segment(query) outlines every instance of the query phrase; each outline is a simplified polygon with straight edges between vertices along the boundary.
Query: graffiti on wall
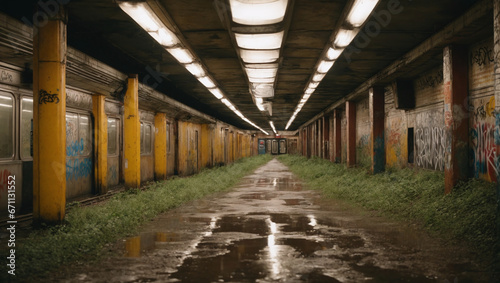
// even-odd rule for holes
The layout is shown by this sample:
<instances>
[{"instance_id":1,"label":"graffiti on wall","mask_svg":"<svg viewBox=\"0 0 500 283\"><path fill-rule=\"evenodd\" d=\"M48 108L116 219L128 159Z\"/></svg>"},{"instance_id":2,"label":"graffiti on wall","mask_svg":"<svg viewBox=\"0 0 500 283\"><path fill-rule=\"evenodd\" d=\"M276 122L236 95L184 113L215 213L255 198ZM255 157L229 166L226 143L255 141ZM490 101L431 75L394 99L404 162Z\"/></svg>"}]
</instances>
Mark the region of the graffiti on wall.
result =
<instances>
[{"instance_id":1,"label":"graffiti on wall","mask_svg":"<svg viewBox=\"0 0 500 283\"><path fill-rule=\"evenodd\" d=\"M75 181L80 179L89 177L92 171L92 163L90 158L83 158L81 159L68 159L66 162L66 179L70 181Z\"/></svg>"},{"instance_id":2,"label":"graffiti on wall","mask_svg":"<svg viewBox=\"0 0 500 283\"><path fill-rule=\"evenodd\" d=\"M392 167L403 167L406 162L407 156L407 139L406 124L404 121L402 116L393 116L387 118L387 126L385 135L386 137L386 160L387 166Z\"/></svg>"},{"instance_id":3,"label":"graffiti on wall","mask_svg":"<svg viewBox=\"0 0 500 283\"><path fill-rule=\"evenodd\" d=\"M418 167L443 171L445 164L445 153L447 146L446 132L444 128L444 116L442 110L432 110L417 114L416 117L415 142L415 162Z\"/></svg>"},{"instance_id":4,"label":"graffiti on wall","mask_svg":"<svg viewBox=\"0 0 500 283\"><path fill-rule=\"evenodd\" d=\"M416 89L420 89L419 90L438 86L442 84L444 79L443 74L443 68L441 67L430 73L418 79L415 83Z\"/></svg>"},{"instance_id":5,"label":"graffiti on wall","mask_svg":"<svg viewBox=\"0 0 500 283\"><path fill-rule=\"evenodd\" d=\"M481 46L472 51L470 60L471 64L472 65L476 64L479 66L481 66L494 62L493 48L488 45L489 46Z\"/></svg>"},{"instance_id":6,"label":"graffiti on wall","mask_svg":"<svg viewBox=\"0 0 500 283\"><path fill-rule=\"evenodd\" d=\"M496 157L495 134L495 115L494 111L495 107L495 99L493 95L489 98L475 99L470 107L473 111L474 114L471 120L470 135L470 159L472 164L474 175L477 178L485 179L485 180L493 182L497 180L497 168L495 164Z\"/></svg>"},{"instance_id":7,"label":"graffiti on wall","mask_svg":"<svg viewBox=\"0 0 500 283\"><path fill-rule=\"evenodd\" d=\"M69 156L78 156L84 149L84 141L82 137L79 142L77 139L77 141L69 143L66 148L66 155Z\"/></svg>"}]
</instances>

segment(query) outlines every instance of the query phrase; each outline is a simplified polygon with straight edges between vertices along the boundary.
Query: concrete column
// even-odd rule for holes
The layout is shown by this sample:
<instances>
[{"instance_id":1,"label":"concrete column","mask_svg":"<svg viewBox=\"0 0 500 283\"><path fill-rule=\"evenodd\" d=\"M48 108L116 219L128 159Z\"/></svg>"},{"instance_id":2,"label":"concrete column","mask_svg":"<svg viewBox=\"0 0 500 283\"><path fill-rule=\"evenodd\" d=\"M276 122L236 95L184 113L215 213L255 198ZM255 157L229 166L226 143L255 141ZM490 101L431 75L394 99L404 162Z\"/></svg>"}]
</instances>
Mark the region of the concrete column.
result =
<instances>
[{"instance_id":1,"label":"concrete column","mask_svg":"<svg viewBox=\"0 0 500 283\"><path fill-rule=\"evenodd\" d=\"M342 153L341 124L341 111L338 109L334 109L333 120L333 144L334 142L333 151L333 159L332 161L336 163L341 163L342 157Z\"/></svg>"},{"instance_id":2,"label":"concrete column","mask_svg":"<svg viewBox=\"0 0 500 283\"><path fill-rule=\"evenodd\" d=\"M154 120L155 126L155 134L154 145L155 153L154 151L155 176L155 180L158 181L165 180L167 177L167 137L166 114L164 113L156 113Z\"/></svg>"},{"instance_id":3,"label":"concrete column","mask_svg":"<svg viewBox=\"0 0 500 283\"><path fill-rule=\"evenodd\" d=\"M66 30L67 17L64 7L59 7L59 12L49 18L45 25L40 26L35 34L33 42L34 73L33 86L34 103L33 128L33 167L33 217L36 224L44 223L51 224L61 223L65 216L66 194L66 93L66 57L67 53Z\"/></svg>"},{"instance_id":4,"label":"concrete column","mask_svg":"<svg viewBox=\"0 0 500 283\"><path fill-rule=\"evenodd\" d=\"M385 171L385 141L384 137L385 117L385 108L384 91L383 87L372 87L369 91L369 107L371 127L371 146L370 144L372 162L371 166L371 170L373 174L381 173L381 172Z\"/></svg>"},{"instance_id":5,"label":"concrete column","mask_svg":"<svg viewBox=\"0 0 500 283\"><path fill-rule=\"evenodd\" d=\"M323 153L322 158L325 159L330 159L329 141L330 139L330 118L329 116L325 116L322 118L323 124L323 138L322 145Z\"/></svg>"},{"instance_id":6,"label":"concrete column","mask_svg":"<svg viewBox=\"0 0 500 283\"><path fill-rule=\"evenodd\" d=\"M468 57L467 48L460 46L449 46L444 49L443 57L444 97L444 113L446 144L445 159L445 193L450 193L459 180L465 180L468 176L468 132L469 128L468 119Z\"/></svg>"},{"instance_id":7,"label":"concrete column","mask_svg":"<svg viewBox=\"0 0 500 283\"><path fill-rule=\"evenodd\" d=\"M495 129L494 136L496 148L496 153L497 153L495 162L497 170L497 180L500 180L500 0L493 0L494 22L494 65L494 80L495 110ZM497 229L497 236L500 237L500 182L498 182L497 187L497 221L496 225Z\"/></svg>"},{"instance_id":8,"label":"concrete column","mask_svg":"<svg viewBox=\"0 0 500 283\"><path fill-rule=\"evenodd\" d=\"M347 129L347 167L354 167L356 164L356 103L352 101L347 101L346 104Z\"/></svg>"},{"instance_id":9,"label":"concrete column","mask_svg":"<svg viewBox=\"0 0 500 283\"><path fill-rule=\"evenodd\" d=\"M104 194L107 192L107 156L108 140L107 117L105 113L105 96L96 94L92 96L93 104L94 126L94 182L97 193Z\"/></svg>"},{"instance_id":10,"label":"concrete column","mask_svg":"<svg viewBox=\"0 0 500 283\"><path fill-rule=\"evenodd\" d=\"M140 188L140 183L141 179L140 176L140 120L138 106L138 75L131 75L128 79L128 87L124 99L124 161L125 165L124 172L125 186L128 188Z\"/></svg>"}]
</instances>

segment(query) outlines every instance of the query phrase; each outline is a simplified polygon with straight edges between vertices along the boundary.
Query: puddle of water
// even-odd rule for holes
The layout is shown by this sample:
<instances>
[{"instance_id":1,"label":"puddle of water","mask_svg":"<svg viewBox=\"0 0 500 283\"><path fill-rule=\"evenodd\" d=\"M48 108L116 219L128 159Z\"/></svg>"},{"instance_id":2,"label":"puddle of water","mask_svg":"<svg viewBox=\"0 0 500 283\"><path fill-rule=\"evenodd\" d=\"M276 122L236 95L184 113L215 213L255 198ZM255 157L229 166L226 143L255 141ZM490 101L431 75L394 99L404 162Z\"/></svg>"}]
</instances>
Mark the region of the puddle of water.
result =
<instances>
[{"instance_id":1,"label":"puddle of water","mask_svg":"<svg viewBox=\"0 0 500 283\"><path fill-rule=\"evenodd\" d=\"M270 200L276 197L276 194L264 193L253 193L251 194L245 194L241 196L240 195L240 199L247 199L266 200Z\"/></svg>"},{"instance_id":2,"label":"puddle of water","mask_svg":"<svg viewBox=\"0 0 500 283\"><path fill-rule=\"evenodd\" d=\"M266 222L260 219L255 219L243 217L229 216L225 216L218 220L216 224L218 227L213 230L213 233L230 232L241 232L246 233L257 234L263 236L267 235L269 231L268 226Z\"/></svg>"},{"instance_id":3,"label":"puddle of water","mask_svg":"<svg viewBox=\"0 0 500 283\"><path fill-rule=\"evenodd\" d=\"M384 283L389 282L402 282L415 283L436 282L436 279L432 278L428 278L422 275L417 275L407 272L397 270L389 269L385 269L372 265L364 265L360 266L355 264L350 265L353 269L362 273L365 275L365 281L370 282Z\"/></svg>"},{"instance_id":4,"label":"puddle of water","mask_svg":"<svg viewBox=\"0 0 500 283\"><path fill-rule=\"evenodd\" d=\"M235 242L226 247L230 251L222 255L218 255L214 257L197 257L197 253L193 253L193 256L185 259L183 264L178 268L177 272L173 273L170 277L181 280L183 282L215 282L220 280L233 282L238 281L250 282L267 277L267 267L262 263L257 260L261 251L267 246L267 238L259 238L257 239L247 239Z\"/></svg>"},{"instance_id":5,"label":"puddle of water","mask_svg":"<svg viewBox=\"0 0 500 283\"><path fill-rule=\"evenodd\" d=\"M151 250L155 248L155 242L157 238L157 233L146 233L139 236L133 237L126 239L125 244L125 251L126 249L125 257L141 257L142 253L145 251Z\"/></svg>"}]
</instances>

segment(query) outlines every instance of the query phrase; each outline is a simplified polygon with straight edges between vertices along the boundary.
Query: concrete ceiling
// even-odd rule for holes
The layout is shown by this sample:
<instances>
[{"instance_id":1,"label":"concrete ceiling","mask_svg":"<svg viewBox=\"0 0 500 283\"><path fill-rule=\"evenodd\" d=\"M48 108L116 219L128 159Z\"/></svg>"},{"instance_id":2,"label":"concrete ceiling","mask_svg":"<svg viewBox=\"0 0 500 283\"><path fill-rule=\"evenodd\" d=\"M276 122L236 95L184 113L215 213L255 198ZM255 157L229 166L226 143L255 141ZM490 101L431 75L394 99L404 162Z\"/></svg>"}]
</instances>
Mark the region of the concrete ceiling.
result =
<instances>
[{"instance_id":1,"label":"concrete ceiling","mask_svg":"<svg viewBox=\"0 0 500 283\"><path fill-rule=\"evenodd\" d=\"M259 111L252 100L244 73L231 36L221 16L221 5L228 5L228 0L158 0L186 40L228 97L246 117L261 127L270 130L268 120L272 118L278 130L283 130L299 101L322 52L329 41L334 30L340 23L344 9L350 2L346 0L290 0L289 14L286 19L288 30L285 37L273 104L273 114L271 118ZM73 47L125 73L138 73L142 82L146 83L176 100L223 121L244 129L255 129L243 121L217 99L152 38L143 30L111 0L71 0L68 4L68 44ZM290 128L293 131L330 105L348 95L368 79L414 48L468 10L477 1L469 0L399 0L402 12L391 15L384 28L371 34L363 47L355 50L349 60L345 56L341 56L304 107ZM37 1L9 1L0 5L0 10L18 19L25 17L32 18ZM400 76L413 77L426 70L441 63L441 50L435 50L416 63L414 68L407 68ZM492 29L491 18L484 18L468 36L461 39L461 43L470 43L485 30ZM394 0L381 0L374 13L383 13ZM374 23L378 20L372 17L368 19Z\"/></svg>"}]
</instances>

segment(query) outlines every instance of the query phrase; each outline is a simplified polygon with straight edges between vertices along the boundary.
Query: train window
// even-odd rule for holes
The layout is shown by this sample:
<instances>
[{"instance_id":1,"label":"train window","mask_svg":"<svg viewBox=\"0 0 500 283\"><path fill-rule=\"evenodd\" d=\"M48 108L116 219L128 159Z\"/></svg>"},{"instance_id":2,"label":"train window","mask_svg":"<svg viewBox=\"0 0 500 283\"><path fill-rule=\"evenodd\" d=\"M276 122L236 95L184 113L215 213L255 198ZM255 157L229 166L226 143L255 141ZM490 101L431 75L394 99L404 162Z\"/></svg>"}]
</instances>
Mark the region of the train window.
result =
<instances>
[{"instance_id":1,"label":"train window","mask_svg":"<svg viewBox=\"0 0 500 283\"><path fill-rule=\"evenodd\" d=\"M108 118L108 155L116 155L118 150L118 145L117 147L118 141L118 119L112 118Z\"/></svg>"},{"instance_id":2,"label":"train window","mask_svg":"<svg viewBox=\"0 0 500 283\"><path fill-rule=\"evenodd\" d=\"M166 128L166 135L167 149L167 153L170 153L171 149L169 148L171 148L170 141L170 123L167 123Z\"/></svg>"},{"instance_id":3,"label":"train window","mask_svg":"<svg viewBox=\"0 0 500 283\"><path fill-rule=\"evenodd\" d=\"M145 127L145 132L144 130L145 138L145 153L151 153L152 150L151 139L152 126L150 124L146 124Z\"/></svg>"},{"instance_id":4,"label":"train window","mask_svg":"<svg viewBox=\"0 0 500 283\"><path fill-rule=\"evenodd\" d=\"M86 156L90 155L91 151L91 147L92 143L91 139L90 120L88 116L80 115L79 116L79 136L80 140L82 143L80 146L80 155L85 156Z\"/></svg>"},{"instance_id":5,"label":"train window","mask_svg":"<svg viewBox=\"0 0 500 283\"><path fill-rule=\"evenodd\" d=\"M14 108L14 101L12 96L8 95L0 94L0 136L2 137L0 140L0 158L12 158L14 155L14 142L13 140L14 136L13 131L14 133Z\"/></svg>"},{"instance_id":6,"label":"train window","mask_svg":"<svg viewBox=\"0 0 500 283\"><path fill-rule=\"evenodd\" d=\"M81 150L81 144L84 142L79 140L78 135L78 114L66 113L66 154L68 157L71 156L78 156Z\"/></svg>"},{"instance_id":7,"label":"train window","mask_svg":"<svg viewBox=\"0 0 500 283\"><path fill-rule=\"evenodd\" d=\"M33 99L29 97L23 97L21 103L21 158L32 158L31 148L32 130L33 108Z\"/></svg>"},{"instance_id":8,"label":"train window","mask_svg":"<svg viewBox=\"0 0 500 283\"><path fill-rule=\"evenodd\" d=\"M150 154L151 152L152 147L151 142L151 136L152 128L150 124L142 123L141 122L140 133L140 140L141 150L141 154Z\"/></svg>"}]
</instances>

